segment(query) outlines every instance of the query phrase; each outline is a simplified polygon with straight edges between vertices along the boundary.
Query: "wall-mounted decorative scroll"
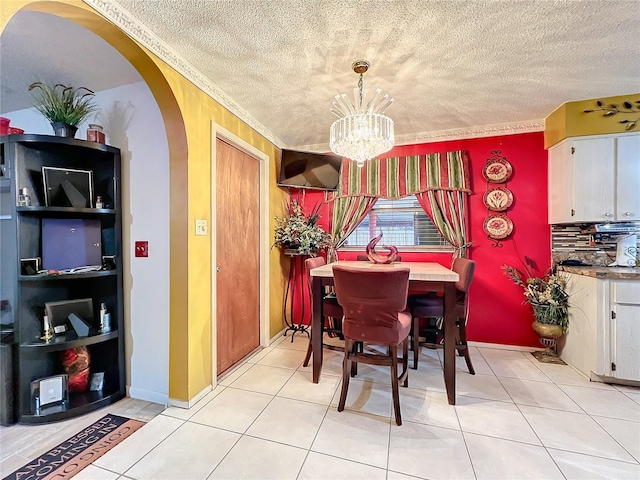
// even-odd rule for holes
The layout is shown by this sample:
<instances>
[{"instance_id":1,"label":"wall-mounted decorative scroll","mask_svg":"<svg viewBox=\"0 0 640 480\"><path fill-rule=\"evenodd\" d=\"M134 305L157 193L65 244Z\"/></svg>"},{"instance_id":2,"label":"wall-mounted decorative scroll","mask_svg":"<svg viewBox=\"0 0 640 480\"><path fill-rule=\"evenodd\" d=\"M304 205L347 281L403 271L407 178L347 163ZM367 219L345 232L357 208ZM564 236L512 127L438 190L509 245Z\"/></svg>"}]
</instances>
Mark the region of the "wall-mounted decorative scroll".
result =
<instances>
[{"instance_id":1,"label":"wall-mounted decorative scroll","mask_svg":"<svg viewBox=\"0 0 640 480\"><path fill-rule=\"evenodd\" d=\"M514 227L513 221L509 218L505 212L513 205L514 199L512 192L507 187L507 183L513 173L513 167L503 155L502 157L500 150L491 151L491 157L487 159L482 171L483 176L487 182L487 189L483 197L483 202L487 209L487 217L483 224L483 230L487 234L488 238L493 240L492 247L501 247L504 245L499 241L507 238L512 234Z\"/></svg>"},{"instance_id":2,"label":"wall-mounted decorative scroll","mask_svg":"<svg viewBox=\"0 0 640 480\"><path fill-rule=\"evenodd\" d=\"M624 124L627 131L634 130L640 121L640 100L630 101L623 101L621 105L617 104L613 104L606 105L603 101L599 100L595 103L597 108L582 111L585 113L604 112L601 116L608 117L619 116L615 118L620 124ZM629 118L619 119L620 116Z\"/></svg>"}]
</instances>

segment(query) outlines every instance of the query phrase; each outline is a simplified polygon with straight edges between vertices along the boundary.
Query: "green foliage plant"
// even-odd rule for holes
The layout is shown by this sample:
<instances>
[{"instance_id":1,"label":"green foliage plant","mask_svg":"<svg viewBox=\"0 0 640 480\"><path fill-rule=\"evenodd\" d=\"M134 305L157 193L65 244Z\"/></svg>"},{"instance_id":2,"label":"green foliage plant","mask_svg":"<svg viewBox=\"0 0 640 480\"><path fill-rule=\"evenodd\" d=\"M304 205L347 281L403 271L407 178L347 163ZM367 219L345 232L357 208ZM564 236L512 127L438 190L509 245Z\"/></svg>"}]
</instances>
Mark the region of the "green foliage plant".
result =
<instances>
[{"instance_id":1,"label":"green foliage plant","mask_svg":"<svg viewBox=\"0 0 640 480\"><path fill-rule=\"evenodd\" d=\"M566 292L567 277L560 272L548 274L543 277L532 277L527 271L527 275L523 275L519 270L514 267L503 265L503 272L517 285L522 287L525 298L525 302L532 306L535 318L540 323L558 325L562 327L563 333L566 333L568 328L568 312L569 304L568 300L569 296Z\"/></svg>"},{"instance_id":2,"label":"green foliage plant","mask_svg":"<svg viewBox=\"0 0 640 480\"><path fill-rule=\"evenodd\" d=\"M296 254L316 257L319 251L328 247L331 243L331 237L317 222L320 217L319 212L320 204L317 204L308 215L304 214L302 207L296 200L292 200L287 206L288 215L283 217L275 217L276 225L275 224L274 246L296 251Z\"/></svg>"},{"instance_id":3,"label":"green foliage plant","mask_svg":"<svg viewBox=\"0 0 640 480\"><path fill-rule=\"evenodd\" d=\"M39 81L31 84L28 89L31 94L35 108L52 123L63 123L74 126L78 125L83 121L98 108L94 101L94 92L85 87L74 88L61 84L49 85Z\"/></svg>"}]
</instances>

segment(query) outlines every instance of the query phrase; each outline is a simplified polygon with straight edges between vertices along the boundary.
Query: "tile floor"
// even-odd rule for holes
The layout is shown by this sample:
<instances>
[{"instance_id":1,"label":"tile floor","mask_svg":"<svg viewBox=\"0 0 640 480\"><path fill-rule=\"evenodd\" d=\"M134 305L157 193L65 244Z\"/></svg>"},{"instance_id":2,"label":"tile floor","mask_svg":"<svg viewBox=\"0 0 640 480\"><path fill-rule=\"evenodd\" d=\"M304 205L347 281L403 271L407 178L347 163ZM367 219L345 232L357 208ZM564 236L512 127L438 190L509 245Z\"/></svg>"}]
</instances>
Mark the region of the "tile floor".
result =
<instances>
[{"instance_id":1,"label":"tile floor","mask_svg":"<svg viewBox=\"0 0 640 480\"><path fill-rule=\"evenodd\" d=\"M401 403L404 425L397 427L393 418L388 368L360 365L357 378L351 379L346 411L337 413L341 368L341 354L327 350L320 384L311 383L311 369L301 366L307 345L306 338L297 336L293 343L283 337L245 362L222 380L217 388L189 410L170 408L155 416L160 409L129 413L129 417L153 417L143 428L74 477L75 480L158 479L378 479L382 480L431 479L640 479L640 389L591 383L568 366L541 364L526 352L478 347L470 349L477 375L468 375L463 359L458 359L456 407L447 405L441 366L441 351L422 349L419 370L410 370L408 389L401 388ZM20 437L17 426L2 430L2 474L7 474L20 465Z\"/></svg>"}]
</instances>

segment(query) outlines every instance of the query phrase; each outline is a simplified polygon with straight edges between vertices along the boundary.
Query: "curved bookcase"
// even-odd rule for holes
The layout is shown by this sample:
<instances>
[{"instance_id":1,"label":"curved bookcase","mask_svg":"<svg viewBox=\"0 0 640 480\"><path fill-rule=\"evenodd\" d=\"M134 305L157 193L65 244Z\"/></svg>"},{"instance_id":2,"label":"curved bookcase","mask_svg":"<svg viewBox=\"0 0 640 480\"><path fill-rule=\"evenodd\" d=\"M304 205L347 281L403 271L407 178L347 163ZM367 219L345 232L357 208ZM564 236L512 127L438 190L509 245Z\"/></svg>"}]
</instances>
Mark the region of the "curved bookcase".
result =
<instances>
[{"instance_id":1,"label":"curved bookcase","mask_svg":"<svg viewBox=\"0 0 640 480\"><path fill-rule=\"evenodd\" d=\"M118 148L94 142L44 135L25 134L0 137L0 162L3 174L0 189L2 205L2 261L0 265L2 278L0 296L3 300L2 324L13 324L13 343L9 344L13 364L8 373L15 387L13 397L14 410L9 417L23 423L40 423L60 420L83 414L113 402L125 396L125 370L121 191L121 157ZM64 350L86 346L90 359L90 373L104 373L104 385L101 391L90 391L72 394L65 408L51 406L35 412L31 389L31 382L65 373L61 361ZM66 334L56 335L48 341L42 341L45 304L61 304L87 300L93 314L68 311L57 316L77 313L86 322L90 333L99 331L100 305L104 303L111 318L109 333L95 333L79 337L70 322ZM111 270L85 271L81 273L23 275L22 268L32 273L32 262L45 263L39 260L99 247L102 263L108 262ZM88 183L75 186L71 176L57 183L45 185L45 169L68 171L89 171ZM67 182L72 184L88 205L94 205L99 195L105 208L71 208L73 192ZM80 237L83 241L69 235L82 235L83 229L77 230L75 219L79 225L89 224L98 229L97 240ZM64 221L53 221L48 219L67 219L66 225L75 225L66 230L49 229L43 242L43 225L65 225ZM19 204L19 192L26 187L31 204ZM57 250L45 249L42 245L52 245L51 238L56 240ZM69 322L67 318L55 318L54 325ZM87 264L96 261L85 255Z\"/></svg>"}]
</instances>

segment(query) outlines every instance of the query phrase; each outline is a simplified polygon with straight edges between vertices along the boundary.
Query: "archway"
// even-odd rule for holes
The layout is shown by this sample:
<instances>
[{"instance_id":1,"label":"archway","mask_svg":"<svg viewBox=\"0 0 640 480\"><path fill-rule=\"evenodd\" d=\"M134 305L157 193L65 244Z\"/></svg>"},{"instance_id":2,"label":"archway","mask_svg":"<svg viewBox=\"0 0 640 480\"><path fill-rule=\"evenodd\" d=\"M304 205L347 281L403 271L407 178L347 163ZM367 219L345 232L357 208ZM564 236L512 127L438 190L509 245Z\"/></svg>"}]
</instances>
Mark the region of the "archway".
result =
<instances>
[{"instance_id":1,"label":"archway","mask_svg":"<svg viewBox=\"0 0 640 480\"><path fill-rule=\"evenodd\" d=\"M147 84L160 110L164 124L169 152L169 194L170 198L169 235L170 248L169 255L170 276L169 293L170 298L169 331L169 397L187 400L189 396L189 375L184 373L188 366L188 266L187 229L188 217L187 172L188 158L187 140L183 117L174 94L167 80L159 68L145 51L116 27L99 16L82 3L74 1L42 2L15 1L3 3L2 21L1 26L3 32L9 20L17 10L42 12L65 18L91 31L105 40L133 65Z\"/></svg>"}]
</instances>

